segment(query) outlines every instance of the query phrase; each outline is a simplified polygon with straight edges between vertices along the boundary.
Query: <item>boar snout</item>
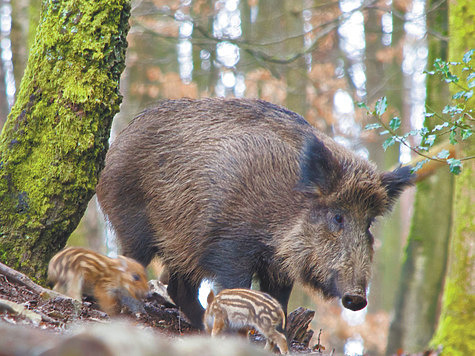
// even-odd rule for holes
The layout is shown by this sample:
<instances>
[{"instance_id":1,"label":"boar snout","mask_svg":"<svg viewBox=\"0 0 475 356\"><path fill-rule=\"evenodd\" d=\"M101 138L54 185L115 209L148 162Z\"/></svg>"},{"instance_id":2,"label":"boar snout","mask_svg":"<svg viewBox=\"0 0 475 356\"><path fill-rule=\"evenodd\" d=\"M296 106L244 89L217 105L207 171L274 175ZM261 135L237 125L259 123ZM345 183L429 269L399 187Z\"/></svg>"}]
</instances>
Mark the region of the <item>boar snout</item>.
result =
<instances>
[{"instance_id":1,"label":"boar snout","mask_svg":"<svg viewBox=\"0 0 475 356\"><path fill-rule=\"evenodd\" d=\"M346 293L342 298L342 303L344 307L353 311L357 311L362 309L367 306L367 302L366 298L360 295Z\"/></svg>"}]
</instances>

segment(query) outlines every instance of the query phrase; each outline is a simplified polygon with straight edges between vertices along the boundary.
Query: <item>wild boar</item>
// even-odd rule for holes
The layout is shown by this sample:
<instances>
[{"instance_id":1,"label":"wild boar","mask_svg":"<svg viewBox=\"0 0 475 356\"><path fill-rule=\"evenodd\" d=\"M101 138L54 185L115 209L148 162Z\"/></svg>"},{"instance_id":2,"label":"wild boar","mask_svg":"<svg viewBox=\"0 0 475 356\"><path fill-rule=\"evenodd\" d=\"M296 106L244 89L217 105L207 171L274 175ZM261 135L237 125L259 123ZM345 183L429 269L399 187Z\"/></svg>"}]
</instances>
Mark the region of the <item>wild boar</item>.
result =
<instances>
[{"instance_id":1,"label":"wild boar","mask_svg":"<svg viewBox=\"0 0 475 356\"><path fill-rule=\"evenodd\" d=\"M168 293L195 326L202 326L203 310L196 295L203 278L215 280L217 290L233 288L249 288L254 274L260 281L260 289L280 301L285 313L294 282L298 281L322 292L324 296L341 298L343 306L352 310L364 309L373 255L373 238L369 229L375 218L388 212L404 188L411 184L413 177L408 166L389 172L379 172L374 165L339 144L307 123L301 116L284 108L261 100L241 99L164 100L138 115L112 143L97 188L97 195L102 209L116 233L124 255L135 259L146 266L157 254L169 271Z\"/></svg>"},{"instance_id":2,"label":"wild boar","mask_svg":"<svg viewBox=\"0 0 475 356\"><path fill-rule=\"evenodd\" d=\"M48 267L48 280L55 284L53 289L81 302L82 295L94 296L102 310L111 315L118 314L122 306L126 306L134 313L143 310L142 299L148 291L148 286L144 266L128 257L120 256L114 259L85 248L75 247L68 247L57 253L51 260Z\"/></svg>"},{"instance_id":3,"label":"wild boar","mask_svg":"<svg viewBox=\"0 0 475 356\"><path fill-rule=\"evenodd\" d=\"M252 327L256 329L266 337L266 349L272 350L276 344L282 354L288 354L288 348L287 340L284 334L285 322L286 317L279 302L267 294L262 292L248 289L225 289L218 293L215 298L213 291L210 292L207 299L208 305L205 311L203 322L204 322L205 330L213 336L215 336L226 330L237 330L244 329L247 331Z\"/></svg>"}]
</instances>

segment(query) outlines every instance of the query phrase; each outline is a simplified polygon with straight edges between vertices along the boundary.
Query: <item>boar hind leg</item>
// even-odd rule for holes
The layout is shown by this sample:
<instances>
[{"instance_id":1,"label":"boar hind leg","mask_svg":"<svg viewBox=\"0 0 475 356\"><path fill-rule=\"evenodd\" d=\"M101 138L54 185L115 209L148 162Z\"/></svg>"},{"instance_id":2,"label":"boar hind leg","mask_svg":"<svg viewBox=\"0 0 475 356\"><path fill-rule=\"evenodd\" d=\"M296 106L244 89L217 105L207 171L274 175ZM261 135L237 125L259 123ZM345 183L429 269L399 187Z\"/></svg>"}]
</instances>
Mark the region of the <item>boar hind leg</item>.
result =
<instances>
[{"instance_id":1,"label":"boar hind leg","mask_svg":"<svg viewBox=\"0 0 475 356\"><path fill-rule=\"evenodd\" d=\"M159 252L155 244L154 231L150 225L146 214L141 207L129 206L123 212L121 211L118 216L109 216L109 219L113 226L117 237L120 243L122 254L126 256L134 259L146 267Z\"/></svg>"},{"instance_id":2,"label":"boar hind leg","mask_svg":"<svg viewBox=\"0 0 475 356\"><path fill-rule=\"evenodd\" d=\"M199 285L197 286L188 281L186 278L179 274L171 273L170 271L169 282L167 289L169 295L178 307L182 310L193 326L198 328L203 329L202 319L203 319L204 310L198 300L198 293Z\"/></svg>"}]
</instances>

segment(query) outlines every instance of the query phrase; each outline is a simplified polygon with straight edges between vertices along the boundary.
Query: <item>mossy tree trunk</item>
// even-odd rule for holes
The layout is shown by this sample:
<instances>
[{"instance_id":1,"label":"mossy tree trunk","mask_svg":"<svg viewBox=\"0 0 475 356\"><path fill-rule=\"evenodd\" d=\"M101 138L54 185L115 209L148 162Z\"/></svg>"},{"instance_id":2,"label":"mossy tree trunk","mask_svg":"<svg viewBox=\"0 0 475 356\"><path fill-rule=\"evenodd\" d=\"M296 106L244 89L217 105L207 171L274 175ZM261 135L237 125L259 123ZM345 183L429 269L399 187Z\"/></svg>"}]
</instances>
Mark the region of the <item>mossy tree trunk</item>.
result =
<instances>
[{"instance_id":1,"label":"mossy tree trunk","mask_svg":"<svg viewBox=\"0 0 475 356\"><path fill-rule=\"evenodd\" d=\"M443 355L475 355L475 292L473 271L475 270L475 253L473 244L475 233L475 213L473 208L475 204L475 161L471 160L466 163L461 174L455 179L452 232L448 260L448 266L443 293L442 309L436 333L430 344L435 348L442 346ZM475 155L474 139L473 139L459 152L461 156Z\"/></svg>"},{"instance_id":2,"label":"mossy tree trunk","mask_svg":"<svg viewBox=\"0 0 475 356\"><path fill-rule=\"evenodd\" d=\"M435 347L442 345L444 355L475 355L475 286L473 273L475 269L474 237L475 233L475 162L472 160L465 163L462 172L455 180L452 229L448 260L448 265L443 294L442 309L437 330L431 344ZM449 59L459 61L467 50L475 48L475 9L471 0L451 0L449 4L449 29L450 33L449 52ZM475 152L474 140L472 135L469 142L459 146L459 157L473 156ZM470 109L475 109L475 97L472 97L467 105ZM460 77L467 74L461 73L455 73ZM472 68L475 64L475 58L471 62ZM453 91L459 91L456 87Z\"/></svg>"},{"instance_id":3,"label":"mossy tree trunk","mask_svg":"<svg viewBox=\"0 0 475 356\"><path fill-rule=\"evenodd\" d=\"M69 0L59 1L44 1L34 43L30 49L28 62L16 101L0 136L0 261L40 281L44 281L47 263L52 255L64 246L70 234L77 225L94 191L107 149L111 122L120 105L119 81L124 65L130 8L130 0Z\"/></svg>"},{"instance_id":4,"label":"mossy tree trunk","mask_svg":"<svg viewBox=\"0 0 475 356\"><path fill-rule=\"evenodd\" d=\"M411 227L404 253L404 258L401 270L401 278L397 288L395 311L394 317L391 323L386 354L390 355L395 354L401 348L409 353L424 350L431 338L436 324L439 298L446 266L447 252L447 244L450 231L453 180L448 171L443 168L427 180L418 183Z\"/></svg>"},{"instance_id":5,"label":"mossy tree trunk","mask_svg":"<svg viewBox=\"0 0 475 356\"><path fill-rule=\"evenodd\" d=\"M390 326L386 354L391 355L397 353L398 348L410 352L418 352L425 348L433 335L438 314L439 302L439 297L446 268L447 249L450 232L452 208L453 178L446 168L441 168L436 174L425 180L418 183L415 198L414 210L400 274L401 278L396 290L395 309L394 316ZM433 110L441 112L450 95L446 86L442 85L438 78L429 75L427 79L427 105ZM447 8L442 5L436 13L431 13L428 17L428 27L447 37L448 16ZM441 58L445 60L447 56L445 43L434 37L429 37L429 53L428 66L431 66L436 58ZM435 1L429 1L428 8L432 5ZM426 122L429 128L431 122Z\"/></svg>"}]
</instances>

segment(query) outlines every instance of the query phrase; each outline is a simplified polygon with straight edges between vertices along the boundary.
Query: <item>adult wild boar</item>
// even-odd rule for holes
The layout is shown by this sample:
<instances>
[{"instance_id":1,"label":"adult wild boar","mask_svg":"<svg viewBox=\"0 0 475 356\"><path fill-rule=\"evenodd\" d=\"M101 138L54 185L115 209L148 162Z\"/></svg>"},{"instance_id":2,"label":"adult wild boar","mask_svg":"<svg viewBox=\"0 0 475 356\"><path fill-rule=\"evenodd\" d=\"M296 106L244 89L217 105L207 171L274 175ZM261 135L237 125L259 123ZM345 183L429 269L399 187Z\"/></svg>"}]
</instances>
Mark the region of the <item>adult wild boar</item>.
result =
<instances>
[{"instance_id":1,"label":"adult wild boar","mask_svg":"<svg viewBox=\"0 0 475 356\"><path fill-rule=\"evenodd\" d=\"M202 326L203 309L197 300L197 291L203 278L213 279L221 289L250 287L253 274L259 278L261 289L277 299L285 311L294 281L299 281L330 297L340 297L344 306L352 310L364 309L373 253L373 238L369 229L375 218L386 213L404 188L411 184L412 176L408 167L389 172L378 172L373 164L351 152L311 126L300 116L284 108L259 100L237 99L212 99L196 100L183 99L164 101L136 117L111 145L97 189L97 195L103 211L115 230L124 254L146 265L158 254L170 273L168 292L194 325Z\"/></svg>"}]
</instances>

